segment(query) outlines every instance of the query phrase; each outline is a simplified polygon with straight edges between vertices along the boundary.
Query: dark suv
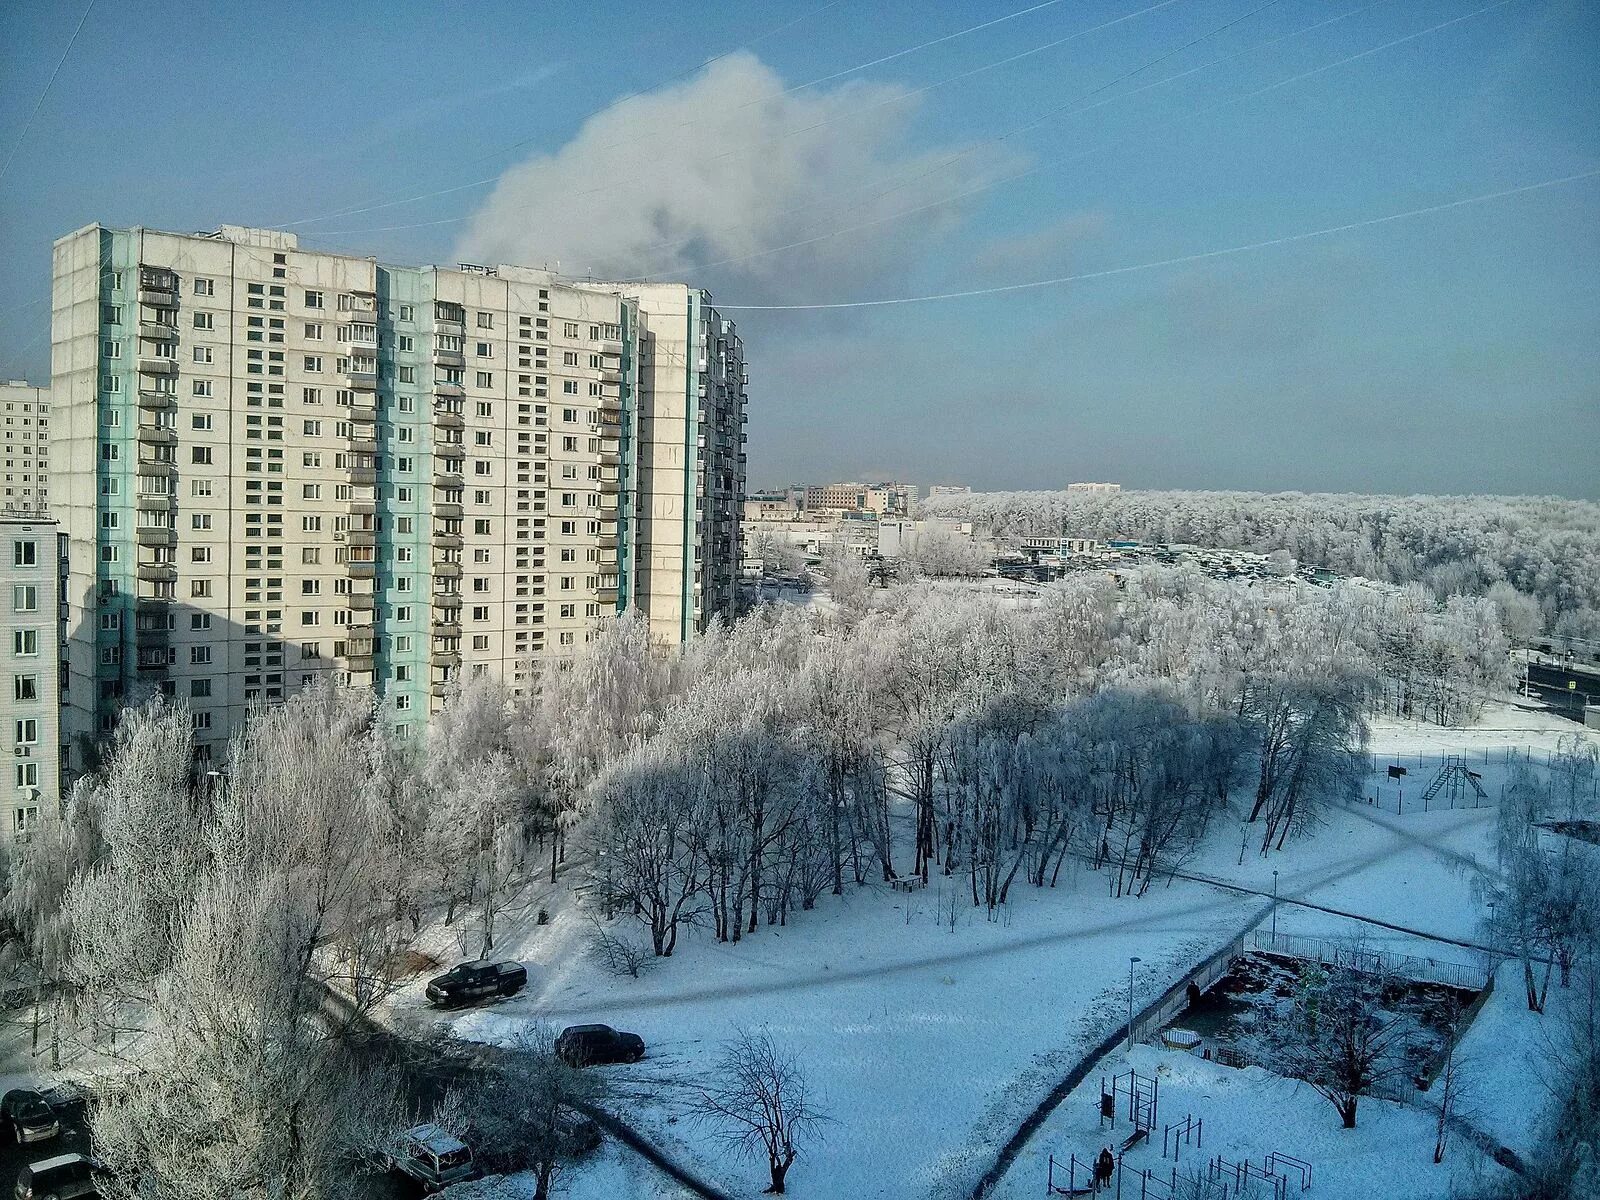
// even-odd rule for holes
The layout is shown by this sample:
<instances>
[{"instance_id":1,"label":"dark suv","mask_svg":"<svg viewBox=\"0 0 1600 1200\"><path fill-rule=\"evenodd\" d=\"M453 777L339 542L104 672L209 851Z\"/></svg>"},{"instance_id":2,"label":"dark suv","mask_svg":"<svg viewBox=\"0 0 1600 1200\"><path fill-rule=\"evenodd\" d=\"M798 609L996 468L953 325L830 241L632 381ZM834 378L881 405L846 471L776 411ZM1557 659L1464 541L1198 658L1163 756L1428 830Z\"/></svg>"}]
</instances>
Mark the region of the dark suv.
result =
<instances>
[{"instance_id":1,"label":"dark suv","mask_svg":"<svg viewBox=\"0 0 1600 1200\"><path fill-rule=\"evenodd\" d=\"M430 981L425 990L426 998L437 1007L449 1007L472 1003L494 997L515 995L527 984L527 969L520 963L480 960L461 964Z\"/></svg>"},{"instance_id":2,"label":"dark suv","mask_svg":"<svg viewBox=\"0 0 1600 1200\"><path fill-rule=\"evenodd\" d=\"M48 1140L57 1136L62 1129L53 1110L40 1093L26 1089L15 1089L5 1093L0 1102L0 1121L10 1130L19 1145Z\"/></svg>"},{"instance_id":3,"label":"dark suv","mask_svg":"<svg viewBox=\"0 0 1600 1200\"><path fill-rule=\"evenodd\" d=\"M554 1048L558 1056L570 1065L576 1067L614 1063L630 1063L639 1061L645 1054L645 1044L637 1034L618 1031L604 1024L590 1024L565 1028L556 1040Z\"/></svg>"},{"instance_id":4,"label":"dark suv","mask_svg":"<svg viewBox=\"0 0 1600 1200\"><path fill-rule=\"evenodd\" d=\"M83 1154L71 1153L36 1162L23 1167L17 1174L14 1192L15 1200L42 1200L46 1197L54 1197L58 1200L76 1200L99 1196L95 1176L99 1164Z\"/></svg>"}]
</instances>

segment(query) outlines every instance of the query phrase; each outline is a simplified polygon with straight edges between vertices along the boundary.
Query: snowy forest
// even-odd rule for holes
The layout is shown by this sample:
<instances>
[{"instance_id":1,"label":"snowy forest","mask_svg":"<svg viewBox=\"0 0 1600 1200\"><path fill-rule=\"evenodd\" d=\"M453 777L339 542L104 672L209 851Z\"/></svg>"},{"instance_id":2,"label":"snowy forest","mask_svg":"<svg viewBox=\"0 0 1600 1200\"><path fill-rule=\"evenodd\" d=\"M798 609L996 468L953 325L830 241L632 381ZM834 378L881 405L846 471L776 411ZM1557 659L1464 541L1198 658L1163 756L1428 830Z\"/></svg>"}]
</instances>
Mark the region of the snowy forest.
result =
<instances>
[{"instance_id":1,"label":"snowy forest","mask_svg":"<svg viewBox=\"0 0 1600 1200\"><path fill-rule=\"evenodd\" d=\"M1135 539L1265 553L1284 549L1303 564L1388 583L1421 583L1435 596L1499 594L1532 598L1548 632L1600 639L1600 503L1552 497L1434 496L1176 491L1094 493L1037 491L944 495L923 501L920 515L972 521L1000 534Z\"/></svg>"}]
</instances>

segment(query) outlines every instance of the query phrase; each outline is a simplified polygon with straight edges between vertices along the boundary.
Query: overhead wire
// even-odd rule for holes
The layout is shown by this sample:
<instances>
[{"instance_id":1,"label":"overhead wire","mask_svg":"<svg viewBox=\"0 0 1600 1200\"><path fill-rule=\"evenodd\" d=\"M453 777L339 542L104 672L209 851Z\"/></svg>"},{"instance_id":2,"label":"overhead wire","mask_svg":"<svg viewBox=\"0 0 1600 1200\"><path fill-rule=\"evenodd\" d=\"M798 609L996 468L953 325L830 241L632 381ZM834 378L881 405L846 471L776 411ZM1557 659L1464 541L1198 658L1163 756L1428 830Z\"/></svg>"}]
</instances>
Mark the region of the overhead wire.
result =
<instances>
[{"instance_id":1,"label":"overhead wire","mask_svg":"<svg viewBox=\"0 0 1600 1200\"><path fill-rule=\"evenodd\" d=\"M775 145L791 137L806 133L892 105L906 102L944 86L1048 51L1078 39L1182 2L1184 0L1159 0L1154 4L973 68L968 69L924 85L855 107L808 125L794 127L756 144L707 156L704 161L710 162L745 154ZM471 219L472 213L444 218L375 227L314 232L315 237L350 236L461 224ZM609 191L610 183L573 194L575 198ZM867 189L883 182L879 180L858 185L845 193ZM800 209L777 210L774 215L783 215ZM652 251L662 244L644 248ZM797 89L791 88L778 95L783 95ZM1388 0L1373 0L1380 4Z\"/></svg>"},{"instance_id":2,"label":"overhead wire","mask_svg":"<svg viewBox=\"0 0 1600 1200\"><path fill-rule=\"evenodd\" d=\"M1042 0L1030 6L823 76L790 86L777 95L786 95L871 68L1059 4L1065 0ZM456 193L495 182L500 178L499 174L479 180L372 205L348 208L320 216L301 219L272 228L288 229L337 217L359 214ZM796 24L800 18L765 34L751 42L707 60L686 72L655 86L652 90L659 90L724 58ZM582 118L580 125L626 101L642 94L636 91L609 102ZM525 139L488 155L470 161L475 162L510 153L538 139ZM601 147L602 152L626 147L653 135L643 134ZM761 96L738 105L736 110L770 102L771 97ZM682 122L677 128L691 128L698 122ZM809 12L808 17L823 9ZM440 223L456 223L449 220Z\"/></svg>"},{"instance_id":3,"label":"overhead wire","mask_svg":"<svg viewBox=\"0 0 1600 1200\"><path fill-rule=\"evenodd\" d=\"M739 263L802 247L936 209L1045 170L1088 157L1107 147L1101 146L1032 166L1010 175L981 183L963 191L923 204L900 210L853 225L833 229L796 241L718 260L674 266L674 273L705 270ZM1305 80L1402 44L1424 37L1511 3L1514 0L1496 0L1496 2L1469 13L1347 56L1159 124L1143 131L1144 134L1201 117ZM1078 115L1200 70L1202 66L1064 114ZM1302 33L1344 17L1338 17L1297 32Z\"/></svg>"},{"instance_id":4,"label":"overhead wire","mask_svg":"<svg viewBox=\"0 0 1600 1200\"><path fill-rule=\"evenodd\" d=\"M0 168L0 181L4 178L18 150L22 145L45 101L61 69L68 57L91 12L95 6L96 0L89 0L72 34L23 126Z\"/></svg>"},{"instance_id":5,"label":"overhead wire","mask_svg":"<svg viewBox=\"0 0 1600 1200\"><path fill-rule=\"evenodd\" d=\"M792 304L759 304L717 303L718 311L809 311L884 307L998 295L1118 276L1252 252L1406 220L1600 177L1600 167L1587 171L1380 216L1254 242L1124 266L986 288L854 301Z\"/></svg>"}]
</instances>

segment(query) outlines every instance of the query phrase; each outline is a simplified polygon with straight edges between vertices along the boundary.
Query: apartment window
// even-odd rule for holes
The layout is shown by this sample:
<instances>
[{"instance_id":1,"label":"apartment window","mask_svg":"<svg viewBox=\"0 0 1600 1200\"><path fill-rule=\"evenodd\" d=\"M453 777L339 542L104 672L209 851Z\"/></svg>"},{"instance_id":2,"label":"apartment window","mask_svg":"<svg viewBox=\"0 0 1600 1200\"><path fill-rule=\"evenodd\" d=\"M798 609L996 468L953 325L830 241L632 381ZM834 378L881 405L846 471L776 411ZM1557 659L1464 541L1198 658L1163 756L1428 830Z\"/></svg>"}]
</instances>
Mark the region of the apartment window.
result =
<instances>
[{"instance_id":1,"label":"apartment window","mask_svg":"<svg viewBox=\"0 0 1600 1200\"><path fill-rule=\"evenodd\" d=\"M212 713L208 712L196 712L192 714L192 725L195 730L209 730L212 726ZM197 751L203 749L200 747L196 747Z\"/></svg>"},{"instance_id":2,"label":"apartment window","mask_svg":"<svg viewBox=\"0 0 1600 1200\"><path fill-rule=\"evenodd\" d=\"M15 721L14 732L16 745L29 745L36 744L38 740L38 722L36 718L23 718Z\"/></svg>"},{"instance_id":3,"label":"apartment window","mask_svg":"<svg viewBox=\"0 0 1600 1200\"><path fill-rule=\"evenodd\" d=\"M318 291L305 291L304 298L305 307L315 309L322 309L324 306L324 296L322 292Z\"/></svg>"},{"instance_id":4,"label":"apartment window","mask_svg":"<svg viewBox=\"0 0 1600 1200\"><path fill-rule=\"evenodd\" d=\"M492 312L478 311L476 314L476 323L478 328L488 329L492 329L494 324Z\"/></svg>"},{"instance_id":5,"label":"apartment window","mask_svg":"<svg viewBox=\"0 0 1600 1200\"><path fill-rule=\"evenodd\" d=\"M209 698L212 694L212 681L208 679L193 679L190 684L190 698Z\"/></svg>"},{"instance_id":6,"label":"apartment window","mask_svg":"<svg viewBox=\"0 0 1600 1200\"><path fill-rule=\"evenodd\" d=\"M407 304L403 304L398 307L398 314L397 319L401 321L411 321L413 318L414 310L412 305Z\"/></svg>"},{"instance_id":7,"label":"apartment window","mask_svg":"<svg viewBox=\"0 0 1600 1200\"><path fill-rule=\"evenodd\" d=\"M302 626L310 627L320 625L320 614L314 610L304 610L301 614L301 622Z\"/></svg>"},{"instance_id":8,"label":"apartment window","mask_svg":"<svg viewBox=\"0 0 1600 1200\"><path fill-rule=\"evenodd\" d=\"M321 488L320 484L304 484L302 490L302 498L308 500L319 500L321 497Z\"/></svg>"},{"instance_id":9,"label":"apartment window","mask_svg":"<svg viewBox=\"0 0 1600 1200\"><path fill-rule=\"evenodd\" d=\"M581 335L578 323L569 322L565 322L563 326L563 337L575 339Z\"/></svg>"},{"instance_id":10,"label":"apartment window","mask_svg":"<svg viewBox=\"0 0 1600 1200\"><path fill-rule=\"evenodd\" d=\"M579 391L577 380L562 380L562 390L564 394L577 395Z\"/></svg>"},{"instance_id":11,"label":"apartment window","mask_svg":"<svg viewBox=\"0 0 1600 1200\"><path fill-rule=\"evenodd\" d=\"M206 665L212 662L212 651L210 646L206 645L190 646L190 665Z\"/></svg>"},{"instance_id":12,"label":"apartment window","mask_svg":"<svg viewBox=\"0 0 1600 1200\"><path fill-rule=\"evenodd\" d=\"M397 381L401 383L411 384L416 382L416 369L412 366L400 366L397 370Z\"/></svg>"},{"instance_id":13,"label":"apartment window","mask_svg":"<svg viewBox=\"0 0 1600 1200\"><path fill-rule=\"evenodd\" d=\"M193 279L193 294L197 296L210 296L214 295L214 281L208 278L197 278Z\"/></svg>"},{"instance_id":14,"label":"apartment window","mask_svg":"<svg viewBox=\"0 0 1600 1200\"><path fill-rule=\"evenodd\" d=\"M302 517L302 532L320 532L322 529L322 520L321 516L313 515L307 515Z\"/></svg>"},{"instance_id":15,"label":"apartment window","mask_svg":"<svg viewBox=\"0 0 1600 1200\"><path fill-rule=\"evenodd\" d=\"M195 546L191 548L191 561L194 563L208 563L212 560L211 551L211 547L207 546Z\"/></svg>"},{"instance_id":16,"label":"apartment window","mask_svg":"<svg viewBox=\"0 0 1600 1200\"><path fill-rule=\"evenodd\" d=\"M213 493L213 481L209 479L191 479L191 497L211 497Z\"/></svg>"},{"instance_id":17,"label":"apartment window","mask_svg":"<svg viewBox=\"0 0 1600 1200\"><path fill-rule=\"evenodd\" d=\"M34 788L38 786L38 764L34 762L15 763L15 779L17 788ZM19 829L23 823L19 821Z\"/></svg>"},{"instance_id":18,"label":"apartment window","mask_svg":"<svg viewBox=\"0 0 1600 1200\"><path fill-rule=\"evenodd\" d=\"M196 346L192 348L192 358L194 363L204 365L208 365L213 363L213 352L211 347L207 346Z\"/></svg>"},{"instance_id":19,"label":"apartment window","mask_svg":"<svg viewBox=\"0 0 1600 1200\"><path fill-rule=\"evenodd\" d=\"M311 356L309 355L304 357L304 369L309 372L322 372L322 356Z\"/></svg>"},{"instance_id":20,"label":"apartment window","mask_svg":"<svg viewBox=\"0 0 1600 1200\"><path fill-rule=\"evenodd\" d=\"M194 430L205 431L209 431L213 429L213 418L212 414L207 414L195 413L191 415L191 428Z\"/></svg>"},{"instance_id":21,"label":"apartment window","mask_svg":"<svg viewBox=\"0 0 1600 1200\"><path fill-rule=\"evenodd\" d=\"M316 565L320 563L320 547L309 546L307 547L302 547L302 565Z\"/></svg>"},{"instance_id":22,"label":"apartment window","mask_svg":"<svg viewBox=\"0 0 1600 1200\"><path fill-rule=\"evenodd\" d=\"M316 595L320 594L321 588L321 580L316 578L302 579L302 595Z\"/></svg>"},{"instance_id":23,"label":"apartment window","mask_svg":"<svg viewBox=\"0 0 1600 1200\"><path fill-rule=\"evenodd\" d=\"M192 395L203 398L211 398L213 395L213 385L211 380L207 380L198 379L192 381Z\"/></svg>"},{"instance_id":24,"label":"apartment window","mask_svg":"<svg viewBox=\"0 0 1600 1200\"><path fill-rule=\"evenodd\" d=\"M211 629L211 614L207 613L193 613L191 616L191 630L196 631L202 631Z\"/></svg>"},{"instance_id":25,"label":"apartment window","mask_svg":"<svg viewBox=\"0 0 1600 1200\"><path fill-rule=\"evenodd\" d=\"M19 540L13 542L13 566L32 566L37 565L37 550L36 543L30 540L26 541Z\"/></svg>"},{"instance_id":26,"label":"apartment window","mask_svg":"<svg viewBox=\"0 0 1600 1200\"><path fill-rule=\"evenodd\" d=\"M29 701L38 699L38 676L32 674L14 675L14 698L19 701Z\"/></svg>"},{"instance_id":27,"label":"apartment window","mask_svg":"<svg viewBox=\"0 0 1600 1200\"><path fill-rule=\"evenodd\" d=\"M303 434L306 436L320 436L322 429L322 422L319 420L305 420L303 423Z\"/></svg>"},{"instance_id":28,"label":"apartment window","mask_svg":"<svg viewBox=\"0 0 1600 1200\"><path fill-rule=\"evenodd\" d=\"M101 318L104 324L121 325L121 305L102 305Z\"/></svg>"},{"instance_id":29,"label":"apartment window","mask_svg":"<svg viewBox=\"0 0 1600 1200\"><path fill-rule=\"evenodd\" d=\"M19 584L13 586L13 611L19 613L37 612L38 608L38 590L36 585L30 584Z\"/></svg>"},{"instance_id":30,"label":"apartment window","mask_svg":"<svg viewBox=\"0 0 1600 1200\"><path fill-rule=\"evenodd\" d=\"M212 580L191 580L191 598L210 598L212 594Z\"/></svg>"},{"instance_id":31,"label":"apartment window","mask_svg":"<svg viewBox=\"0 0 1600 1200\"><path fill-rule=\"evenodd\" d=\"M191 514L191 529L197 531L208 531L212 529L212 514L198 514Z\"/></svg>"},{"instance_id":32,"label":"apartment window","mask_svg":"<svg viewBox=\"0 0 1600 1200\"><path fill-rule=\"evenodd\" d=\"M323 325L320 323L304 323L304 335L307 340L322 340L323 336Z\"/></svg>"},{"instance_id":33,"label":"apartment window","mask_svg":"<svg viewBox=\"0 0 1600 1200\"><path fill-rule=\"evenodd\" d=\"M191 464L212 465L213 460L211 447L196 446L191 448Z\"/></svg>"},{"instance_id":34,"label":"apartment window","mask_svg":"<svg viewBox=\"0 0 1600 1200\"><path fill-rule=\"evenodd\" d=\"M193 328L200 330L214 330L214 317L211 312L197 311L193 313Z\"/></svg>"},{"instance_id":35,"label":"apartment window","mask_svg":"<svg viewBox=\"0 0 1600 1200\"><path fill-rule=\"evenodd\" d=\"M304 403L312 405L318 405L322 403L320 388L312 387L305 387L302 392L302 399Z\"/></svg>"},{"instance_id":36,"label":"apartment window","mask_svg":"<svg viewBox=\"0 0 1600 1200\"><path fill-rule=\"evenodd\" d=\"M103 340L102 347L102 357L110 359L116 359L121 357L122 347L121 340Z\"/></svg>"},{"instance_id":37,"label":"apartment window","mask_svg":"<svg viewBox=\"0 0 1600 1200\"><path fill-rule=\"evenodd\" d=\"M493 343L480 341L475 343L475 351L476 357L483 358L493 358Z\"/></svg>"}]
</instances>

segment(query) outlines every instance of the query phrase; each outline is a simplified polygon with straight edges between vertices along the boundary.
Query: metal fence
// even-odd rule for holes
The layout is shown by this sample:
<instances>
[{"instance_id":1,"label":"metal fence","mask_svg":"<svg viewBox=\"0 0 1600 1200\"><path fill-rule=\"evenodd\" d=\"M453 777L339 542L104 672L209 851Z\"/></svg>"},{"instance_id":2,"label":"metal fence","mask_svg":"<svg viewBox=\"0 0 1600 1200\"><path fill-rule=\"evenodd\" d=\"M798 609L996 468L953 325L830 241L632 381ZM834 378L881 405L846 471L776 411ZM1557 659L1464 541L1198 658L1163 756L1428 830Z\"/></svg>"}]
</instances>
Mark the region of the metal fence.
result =
<instances>
[{"instance_id":1,"label":"metal fence","mask_svg":"<svg viewBox=\"0 0 1600 1200\"><path fill-rule=\"evenodd\" d=\"M1475 964L1378 950L1333 939L1258 930L1246 936L1249 949L1377 974L1391 974L1409 979L1436 983L1478 993L1488 987L1493 971L1487 964Z\"/></svg>"}]
</instances>

